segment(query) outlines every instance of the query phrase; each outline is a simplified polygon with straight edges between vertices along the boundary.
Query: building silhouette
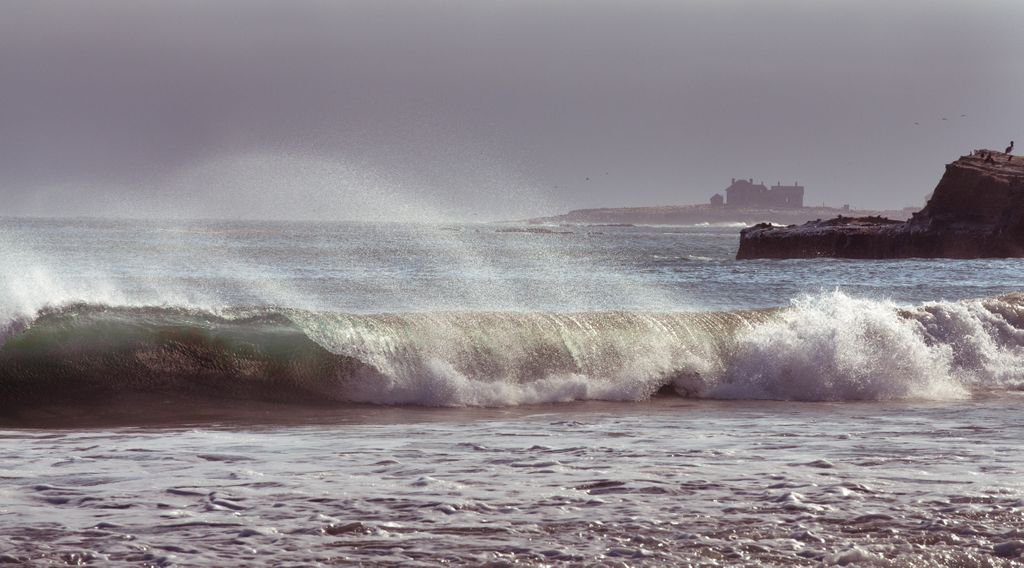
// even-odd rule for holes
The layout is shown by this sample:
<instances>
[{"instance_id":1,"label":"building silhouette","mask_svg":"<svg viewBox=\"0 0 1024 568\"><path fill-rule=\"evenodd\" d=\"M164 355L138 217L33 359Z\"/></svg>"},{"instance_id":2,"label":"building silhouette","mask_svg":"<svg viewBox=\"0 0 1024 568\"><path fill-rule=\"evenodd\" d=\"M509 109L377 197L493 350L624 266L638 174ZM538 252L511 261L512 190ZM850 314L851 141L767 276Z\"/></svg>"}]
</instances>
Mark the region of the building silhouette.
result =
<instances>
[{"instance_id":1,"label":"building silhouette","mask_svg":"<svg viewBox=\"0 0 1024 568\"><path fill-rule=\"evenodd\" d=\"M754 184L753 179L739 179L733 178L732 183L726 190L725 206L732 208L761 208L794 209L803 207L804 187L799 185L795 182L791 185L783 185L779 183L768 188L762 183ZM712 197L712 205L715 205L715 197Z\"/></svg>"}]
</instances>

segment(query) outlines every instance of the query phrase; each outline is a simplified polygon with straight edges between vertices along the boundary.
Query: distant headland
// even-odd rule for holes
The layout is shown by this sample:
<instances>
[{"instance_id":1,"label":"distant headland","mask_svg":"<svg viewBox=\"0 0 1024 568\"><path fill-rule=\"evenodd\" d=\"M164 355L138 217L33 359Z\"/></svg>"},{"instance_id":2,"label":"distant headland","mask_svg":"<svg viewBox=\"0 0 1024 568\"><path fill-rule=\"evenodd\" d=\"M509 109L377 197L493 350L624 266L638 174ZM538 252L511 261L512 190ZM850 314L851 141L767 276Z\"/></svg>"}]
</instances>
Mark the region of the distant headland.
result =
<instances>
[{"instance_id":1,"label":"distant headland","mask_svg":"<svg viewBox=\"0 0 1024 568\"><path fill-rule=\"evenodd\" d=\"M831 257L873 259L900 258L975 258L1024 257L1024 158L1012 156L1012 142L1005 152L977 150L949 164L925 207L905 223L885 218L844 215L824 221L819 219L799 226L780 227L764 224L742 230L737 259Z\"/></svg>"},{"instance_id":2,"label":"distant headland","mask_svg":"<svg viewBox=\"0 0 1024 568\"><path fill-rule=\"evenodd\" d=\"M753 178L743 179L733 178L731 184L721 193L714 194L706 204L654 206L647 207L603 208L573 210L565 214L530 219L526 222L537 224L631 224L676 225L743 223L747 224L766 223L786 225L804 223L812 220L840 216L879 216L903 220L908 218L918 209L914 207L892 210L871 210L851 209L849 205L838 207L804 207L805 188L796 182L791 185L776 184L768 188L763 182L755 184Z\"/></svg>"}]
</instances>

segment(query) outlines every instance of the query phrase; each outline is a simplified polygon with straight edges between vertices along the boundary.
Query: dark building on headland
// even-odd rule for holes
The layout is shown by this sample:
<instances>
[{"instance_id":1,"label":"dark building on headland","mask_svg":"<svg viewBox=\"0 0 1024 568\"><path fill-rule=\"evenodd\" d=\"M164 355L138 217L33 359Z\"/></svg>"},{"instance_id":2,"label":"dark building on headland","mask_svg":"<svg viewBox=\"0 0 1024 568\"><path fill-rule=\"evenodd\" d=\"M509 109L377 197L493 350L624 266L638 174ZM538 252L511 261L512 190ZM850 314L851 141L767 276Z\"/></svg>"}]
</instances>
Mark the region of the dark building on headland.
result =
<instances>
[{"instance_id":1,"label":"dark building on headland","mask_svg":"<svg viewBox=\"0 0 1024 568\"><path fill-rule=\"evenodd\" d=\"M726 195L724 203L721 194L715 194L711 199L711 206L724 206L732 208L770 209L797 209L803 207L804 187L796 184L790 185L782 185L778 183L769 188L762 183L754 184L752 179L738 179L733 178L732 183L725 191Z\"/></svg>"}]
</instances>

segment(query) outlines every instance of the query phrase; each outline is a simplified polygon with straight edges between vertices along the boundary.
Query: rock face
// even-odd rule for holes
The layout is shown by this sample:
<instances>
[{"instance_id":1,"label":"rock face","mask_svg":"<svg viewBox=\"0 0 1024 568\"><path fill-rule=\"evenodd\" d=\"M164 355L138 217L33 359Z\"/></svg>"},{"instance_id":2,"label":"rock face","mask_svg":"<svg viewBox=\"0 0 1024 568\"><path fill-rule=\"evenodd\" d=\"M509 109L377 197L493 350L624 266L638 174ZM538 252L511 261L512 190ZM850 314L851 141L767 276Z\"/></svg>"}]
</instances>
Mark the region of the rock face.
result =
<instances>
[{"instance_id":1,"label":"rock face","mask_svg":"<svg viewBox=\"0 0 1024 568\"><path fill-rule=\"evenodd\" d=\"M878 217L837 218L825 221L812 221L800 226L779 227L763 224L752 226L741 231L738 259L827 257L869 259L904 258L969 258L1024 257L1024 157L1010 156L1001 152L984 150L961 158L946 166L946 171L925 207L905 223ZM984 159L990 153L994 163Z\"/></svg>"}]
</instances>

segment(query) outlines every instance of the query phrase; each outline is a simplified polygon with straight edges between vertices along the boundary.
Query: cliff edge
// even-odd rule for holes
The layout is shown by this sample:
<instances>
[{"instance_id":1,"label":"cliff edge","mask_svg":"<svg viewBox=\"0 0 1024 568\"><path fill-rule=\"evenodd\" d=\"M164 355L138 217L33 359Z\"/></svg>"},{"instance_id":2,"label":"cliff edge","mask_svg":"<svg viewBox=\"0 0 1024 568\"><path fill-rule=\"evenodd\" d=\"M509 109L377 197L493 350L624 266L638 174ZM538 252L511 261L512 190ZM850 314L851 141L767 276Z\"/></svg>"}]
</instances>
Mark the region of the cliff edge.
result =
<instances>
[{"instance_id":1,"label":"cliff edge","mask_svg":"<svg viewBox=\"0 0 1024 568\"><path fill-rule=\"evenodd\" d=\"M784 227L761 224L741 230L738 259L831 257L865 259L908 258L979 258L1024 257L1024 158L995 151L981 150L950 163L925 207L905 223L878 217L840 217Z\"/></svg>"}]
</instances>

